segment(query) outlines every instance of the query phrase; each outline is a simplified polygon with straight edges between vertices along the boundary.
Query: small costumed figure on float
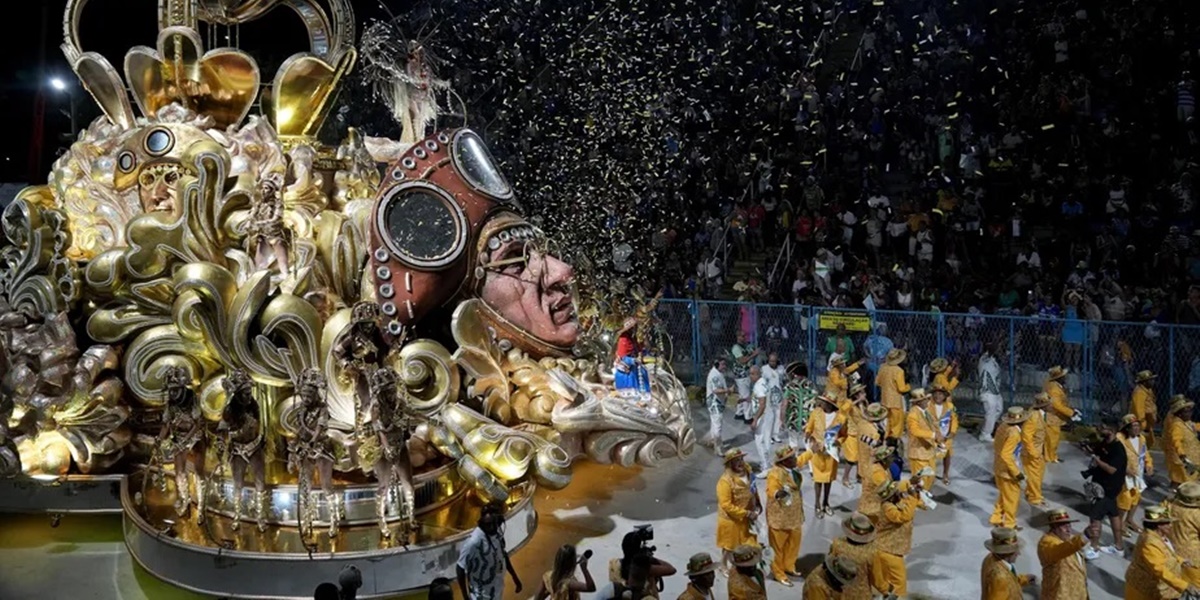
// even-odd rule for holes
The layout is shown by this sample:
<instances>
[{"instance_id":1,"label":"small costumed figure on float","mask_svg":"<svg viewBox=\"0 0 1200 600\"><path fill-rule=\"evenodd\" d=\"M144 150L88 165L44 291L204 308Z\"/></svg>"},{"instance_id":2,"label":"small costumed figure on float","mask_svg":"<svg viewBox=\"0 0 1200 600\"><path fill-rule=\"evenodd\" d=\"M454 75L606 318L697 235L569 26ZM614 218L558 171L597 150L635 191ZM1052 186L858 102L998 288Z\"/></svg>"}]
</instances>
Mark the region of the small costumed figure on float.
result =
<instances>
[{"instance_id":1,"label":"small costumed figure on float","mask_svg":"<svg viewBox=\"0 0 1200 600\"><path fill-rule=\"evenodd\" d=\"M370 403L368 409L373 434L359 450L360 464L371 464L373 473L377 481L376 505L381 535L387 540L393 536L386 520L388 497L394 493L400 509L401 521L400 542L407 546L413 533L413 514L414 492L412 481L412 468L407 445L411 434L410 427L411 421L406 402L399 394L398 377L394 371L385 368L376 370L372 375Z\"/></svg>"},{"instance_id":2,"label":"small costumed figure on float","mask_svg":"<svg viewBox=\"0 0 1200 600\"><path fill-rule=\"evenodd\" d=\"M334 443L329 434L328 424L329 418L326 402L326 380L318 369L310 368L302 373L297 388L301 404L296 437L289 446L289 470L297 474L300 489L301 533L312 532L316 514L316 503L311 497L311 484L314 473L318 477L326 502L330 521L328 535L332 538L338 536L340 520L344 517L343 496L333 490L332 474L335 461L333 451Z\"/></svg>"},{"instance_id":3,"label":"small costumed figure on float","mask_svg":"<svg viewBox=\"0 0 1200 600\"><path fill-rule=\"evenodd\" d=\"M233 497L235 514L232 524L234 530L239 529L242 513L242 491L247 466L254 480L255 494L253 505L259 531L265 531L268 500L265 482L265 442L264 427L259 405L253 394L253 382L242 369L232 369L222 382L226 395L226 403L218 429L219 460L227 459L231 468L234 491Z\"/></svg>"},{"instance_id":4,"label":"small costumed figure on float","mask_svg":"<svg viewBox=\"0 0 1200 600\"><path fill-rule=\"evenodd\" d=\"M197 484L195 500L197 507L196 519L201 523L204 518L204 506L206 473L204 460L206 445L203 413L191 385L191 378L186 369L179 367L171 367L166 370L163 391L165 402L162 427L156 449L159 461L152 459L151 469L160 468L166 463L173 463L176 489L175 509L179 517L187 514L193 499L190 493L188 470L195 472Z\"/></svg>"}]
</instances>

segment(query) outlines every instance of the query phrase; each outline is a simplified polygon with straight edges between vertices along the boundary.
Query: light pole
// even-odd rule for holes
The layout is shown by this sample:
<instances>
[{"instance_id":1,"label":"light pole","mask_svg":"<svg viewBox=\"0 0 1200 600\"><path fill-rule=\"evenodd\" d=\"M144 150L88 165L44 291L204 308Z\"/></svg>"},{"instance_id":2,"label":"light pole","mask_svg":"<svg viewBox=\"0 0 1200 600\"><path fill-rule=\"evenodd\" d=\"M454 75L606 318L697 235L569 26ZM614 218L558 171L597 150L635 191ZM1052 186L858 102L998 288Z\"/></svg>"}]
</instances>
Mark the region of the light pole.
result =
<instances>
[{"instance_id":1,"label":"light pole","mask_svg":"<svg viewBox=\"0 0 1200 600\"><path fill-rule=\"evenodd\" d=\"M57 92L66 94L69 108L62 113L70 118L70 130L67 142L73 141L77 133L77 123L76 116L75 95L73 87L65 79L58 77L53 77L49 82L51 88Z\"/></svg>"}]
</instances>

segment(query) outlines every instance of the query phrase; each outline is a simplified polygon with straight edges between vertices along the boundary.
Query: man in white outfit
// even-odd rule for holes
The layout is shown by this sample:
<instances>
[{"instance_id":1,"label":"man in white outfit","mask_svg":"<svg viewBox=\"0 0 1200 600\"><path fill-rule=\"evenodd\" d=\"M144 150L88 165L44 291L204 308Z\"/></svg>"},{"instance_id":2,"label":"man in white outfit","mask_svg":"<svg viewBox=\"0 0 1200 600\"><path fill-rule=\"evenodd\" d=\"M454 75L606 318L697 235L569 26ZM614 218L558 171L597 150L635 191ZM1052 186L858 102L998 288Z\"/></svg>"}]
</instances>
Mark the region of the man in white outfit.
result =
<instances>
[{"instance_id":1,"label":"man in white outfit","mask_svg":"<svg viewBox=\"0 0 1200 600\"><path fill-rule=\"evenodd\" d=\"M771 435L778 413L769 409L770 383L762 374L762 368L756 365L750 368L750 377L752 384L752 396L750 407L752 417L751 426L754 436L754 441L760 460L759 478L765 478L768 470L772 464L771 459Z\"/></svg>"},{"instance_id":2,"label":"man in white outfit","mask_svg":"<svg viewBox=\"0 0 1200 600\"><path fill-rule=\"evenodd\" d=\"M997 421L1003 410L1003 402L1000 393L1000 367L996 356L998 352L993 346L988 346L978 362L978 372L980 383L980 397L984 412L984 422L980 434L981 441L988 442L993 441L993 434Z\"/></svg>"},{"instance_id":3,"label":"man in white outfit","mask_svg":"<svg viewBox=\"0 0 1200 600\"><path fill-rule=\"evenodd\" d=\"M723 415L726 405L726 396L733 389L729 385L725 375L727 368L727 361L723 358L715 360L706 378L706 405L710 418L710 442L717 453L722 454L722 425Z\"/></svg>"},{"instance_id":4,"label":"man in white outfit","mask_svg":"<svg viewBox=\"0 0 1200 600\"><path fill-rule=\"evenodd\" d=\"M740 330L737 333L737 342L730 351L733 358L732 370L739 398L737 407L735 411L735 416L749 421L754 413L748 409L751 402L751 382L748 374L750 366L754 364L761 351L750 344L744 331Z\"/></svg>"},{"instance_id":5,"label":"man in white outfit","mask_svg":"<svg viewBox=\"0 0 1200 600\"><path fill-rule=\"evenodd\" d=\"M768 381L768 396L767 411L774 414L773 428L770 432L770 439L773 444L779 443L783 420L781 416L785 368L780 363L777 353L771 352L767 364L761 367L763 378Z\"/></svg>"}]
</instances>

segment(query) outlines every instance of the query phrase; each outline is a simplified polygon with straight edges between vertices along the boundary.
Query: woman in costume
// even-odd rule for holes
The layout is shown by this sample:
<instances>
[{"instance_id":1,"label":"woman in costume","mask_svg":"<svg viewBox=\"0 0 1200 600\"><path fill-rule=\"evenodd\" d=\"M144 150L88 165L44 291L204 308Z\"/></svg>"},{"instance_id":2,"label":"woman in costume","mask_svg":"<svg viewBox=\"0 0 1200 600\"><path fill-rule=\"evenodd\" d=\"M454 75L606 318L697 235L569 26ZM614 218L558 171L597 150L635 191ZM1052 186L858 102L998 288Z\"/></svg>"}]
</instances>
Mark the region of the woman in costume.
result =
<instances>
[{"instance_id":1,"label":"woman in costume","mask_svg":"<svg viewBox=\"0 0 1200 600\"><path fill-rule=\"evenodd\" d=\"M195 394L191 388L191 379L186 369L179 367L172 367L166 370L164 384L165 408L162 427L159 437L159 446L162 462L173 461L176 487L176 497L175 506L177 514L182 517L188 512L191 502L188 473L189 463L197 478L197 520L202 522L204 518L205 472L204 458L206 445L203 415Z\"/></svg>"},{"instance_id":2,"label":"woman in costume","mask_svg":"<svg viewBox=\"0 0 1200 600\"><path fill-rule=\"evenodd\" d=\"M254 506L259 531L266 531L267 493L265 487L265 456L264 429L259 405L253 394L252 382L247 374L238 368L227 373L223 383L226 395L226 403L218 430L218 437L228 454L233 478L235 512L232 528L239 529L242 512L242 490L246 469L250 468L256 491Z\"/></svg>"},{"instance_id":3,"label":"woman in costume","mask_svg":"<svg viewBox=\"0 0 1200 600\"><path fill-rule=\"evenodd\" d=\"M316 513L316 506L310 494L311 482L315 471L326 499L330 520L328 533L331 538L338 536L338 525L343 513L342 496L333 490L332 479L334 460L332 441L328 433L328 412L324 395L326 380L318 369L310 368L303 372L297 387L301 404L296 436L289 449L289 469L297 474L300 487L302 534L305 530L312 531Z\"/></svg>"},{"instance_id":4,"label":"woman in costume","mask_svg":"<svg viewBox=\"0 0 1200 600\"><path fill-rule=\"evenodd\" d=\"M372 375L371 396L369 410L375 448L360 449L360 454L374 455L367 462L374 465L373 472L378 482L376 496L377 513L381 534L385 539L393 537L386 520L386 506L389 494L395 491L401 514L401 544L408 545L412 532L414 493L412 482L412 470L407 444L410 434L410 420L404 401L399 397L397 375L393 370L384 368L376 370Z\"/></svg>"}]
</instances>

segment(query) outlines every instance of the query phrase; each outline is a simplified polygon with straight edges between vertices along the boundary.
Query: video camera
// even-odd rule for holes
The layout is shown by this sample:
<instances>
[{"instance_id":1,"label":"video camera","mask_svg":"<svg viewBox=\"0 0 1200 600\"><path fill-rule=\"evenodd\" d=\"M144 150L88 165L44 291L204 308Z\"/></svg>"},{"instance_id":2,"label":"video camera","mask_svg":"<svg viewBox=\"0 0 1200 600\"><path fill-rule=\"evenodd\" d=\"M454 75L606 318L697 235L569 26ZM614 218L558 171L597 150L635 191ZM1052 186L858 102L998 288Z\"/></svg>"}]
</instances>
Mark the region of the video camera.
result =
<instances>
[{"instance_id":1,"label":"video camera","mask_svg":"<svg viewBox=\"0 0 1200 600\"><path fill-rule=\"evenodd\" d=\"M654 537L653 525L637 525L632 532L627 536L638 543L640 547L640 551L653 557L653 553L657 550L656 546L648 545L648 542L653 541Z\"/></svg>"}]
</instances>

